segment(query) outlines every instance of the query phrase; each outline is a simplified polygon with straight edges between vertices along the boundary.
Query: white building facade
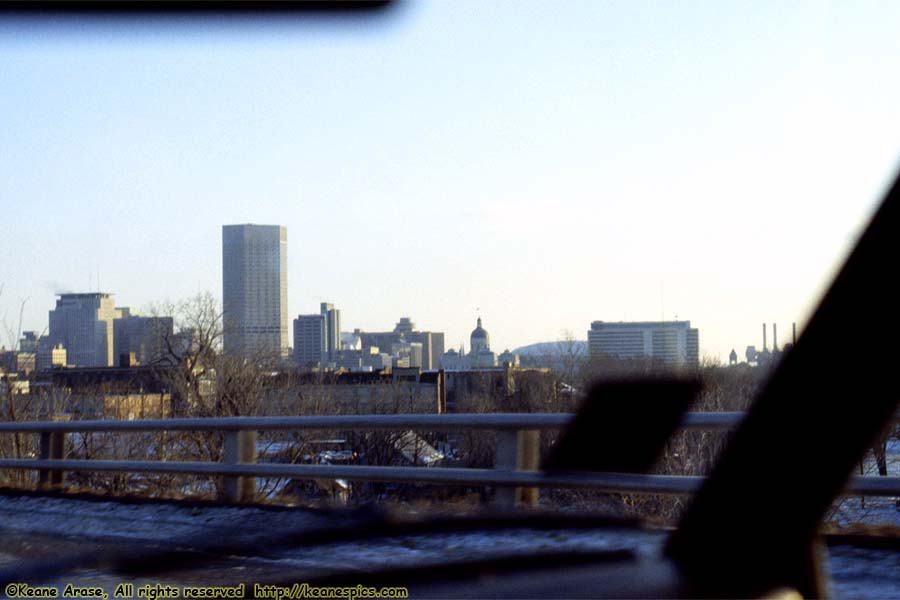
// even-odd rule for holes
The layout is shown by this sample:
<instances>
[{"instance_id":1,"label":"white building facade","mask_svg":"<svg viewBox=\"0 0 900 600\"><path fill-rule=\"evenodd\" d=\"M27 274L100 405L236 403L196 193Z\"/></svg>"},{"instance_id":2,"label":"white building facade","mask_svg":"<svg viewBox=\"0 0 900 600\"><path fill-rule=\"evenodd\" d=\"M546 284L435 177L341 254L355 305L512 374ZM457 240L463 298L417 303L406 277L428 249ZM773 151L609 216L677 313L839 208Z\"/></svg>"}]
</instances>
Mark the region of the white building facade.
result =
<instances>
[{"instance_id":1,"label":"white building facade","mask_svg":"<svg viewBox=\"0 0 900 600\"><path fill-rule=\"evenodd\" d=\"M593 321L588 332L588 345L591 358L596 358L604 356L623 359L653 358L673 366L695 366L699 364L699 336L697 328L691 328L689 321L639 322L615 322Z\"/></svg>"}]
</instances>

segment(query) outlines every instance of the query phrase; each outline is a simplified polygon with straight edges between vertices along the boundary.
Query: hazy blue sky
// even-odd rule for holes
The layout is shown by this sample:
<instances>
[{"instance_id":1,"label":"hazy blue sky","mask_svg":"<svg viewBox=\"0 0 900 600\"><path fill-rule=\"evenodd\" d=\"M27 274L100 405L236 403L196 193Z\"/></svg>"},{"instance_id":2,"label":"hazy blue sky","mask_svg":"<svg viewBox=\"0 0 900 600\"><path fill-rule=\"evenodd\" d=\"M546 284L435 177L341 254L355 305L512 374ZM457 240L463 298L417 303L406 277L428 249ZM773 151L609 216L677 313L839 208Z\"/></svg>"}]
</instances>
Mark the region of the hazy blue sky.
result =
<instances>
[{"instance_id":1,"label":"hazy blue sky","mask_svg":"<svg viewBox=\"0 0 900 600\"><path fill-rule=\"evenodd\" d=\"M479 311L496 350L558 338L566 329L582 340L592 320L690 319L700 330L701 351L718 357L761 340L760 323L778 321L785 342L793 319L801 323L897 169L900 152L900 3L456 2L406 3L383 17L339 23L333 19L177 20L122 22L0 20L0 284L0 316L12 324L25 298L24 329L44 330L56 291L86 291L100 287L135 309L208 290L221 297L221 225L235 223L282 224L288 228L289 314L316 312L320 300L341 308L344 329L389 330L400 316L410 315L420 328L446 331L448 347L466 341Z\"/></svg>"}]
</instances>

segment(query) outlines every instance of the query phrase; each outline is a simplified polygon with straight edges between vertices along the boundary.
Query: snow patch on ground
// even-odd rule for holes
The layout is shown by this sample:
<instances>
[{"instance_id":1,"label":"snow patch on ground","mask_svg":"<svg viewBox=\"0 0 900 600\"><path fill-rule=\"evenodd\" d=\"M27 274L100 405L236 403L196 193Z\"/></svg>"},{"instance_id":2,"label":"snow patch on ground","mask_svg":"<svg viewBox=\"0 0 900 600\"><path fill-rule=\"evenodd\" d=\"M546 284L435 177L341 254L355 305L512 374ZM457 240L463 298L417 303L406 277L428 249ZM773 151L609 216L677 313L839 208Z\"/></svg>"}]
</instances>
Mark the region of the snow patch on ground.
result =
<instances>
[{"instance_id":1,"label":"snow patch on ground","mask_svg":"<svg viewBox=\"0 0 900 600\"><path fill-rule=\"evenodd\" d=\"M837 600L864 598L868 599L881 598L890 599L900 597L900 552L896 551L869 549L841 545L828 548L828 567L831 574L833 598Z\"/></svg>"},{"instance_id":2,"label":"snow patch on ground","mask_svg":"<svg viewBox=\"0 0 900 600\"><path fill-rule=\"evenodd\" d=\"M9 531L76 536L94 539L138 539L148 541L167 541L202 534L216 528L226 529L235 528L251 531L259 527L268 528L284 525L296 527L306 523L312 526L324 520L311 511L274 511L249 507L200 507L180 506L169 503L150 503L130 504L111 501L93 501L50 497L0 496L0 528Z\"/></svg>"},{"instance_id":3,"label":"snow patch on ground","mask_svg":"<svg viewBox=\"0 0 900 600\"><path fill-rule=\"evenodd\" d=\"M900 498L894 497L867 497L850 496L839 499L834 505L830 521L840 527L849 527L856 524L875 525L885 525L900 527ZM887 475L891 477L900 477L900 440L891 438L887 443L886 456ZM868 477L879 477L877 467L873 456L869 455L863 463L862 473L857 473ZM896 595L900 598L900 589Z\"/></svg>"}]
</instances>

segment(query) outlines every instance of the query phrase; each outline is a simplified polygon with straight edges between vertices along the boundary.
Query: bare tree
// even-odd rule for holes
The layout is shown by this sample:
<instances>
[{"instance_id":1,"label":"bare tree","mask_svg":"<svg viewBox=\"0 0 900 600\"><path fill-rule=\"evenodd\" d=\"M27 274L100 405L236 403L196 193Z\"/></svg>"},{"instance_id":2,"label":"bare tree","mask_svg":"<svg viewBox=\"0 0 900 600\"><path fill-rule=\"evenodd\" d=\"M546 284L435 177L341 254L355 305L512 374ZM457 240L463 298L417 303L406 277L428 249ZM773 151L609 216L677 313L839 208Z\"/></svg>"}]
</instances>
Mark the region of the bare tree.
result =
<instances>
[{"instance_id":1,"label":"bare tree","mask_svg":"<svg viewBox=\"0 0 900 600\"><path fill-rule=\"evenodd\" d=\"M17 392L17 374L0 365L0 410L3 420L11 422L26 420L35 420L38 416L38 406L30 396L23 401ZM33 438L19 433L15 433L8 437L4 436L0 444L0 455L16 458L24 458L34 454L35 448ZM27 297L20 302L18 318L14 324L8 323L4 314L1 324L4 334L8 337L10 344L10 352L17 352L21 336L24 311L27 301ZM17 470L4 472L6 481L18 486L25 485L30 479L31 473L24 471ZM0 297L5 287L0 283Z\"/></svg>"},{"instance_id":2,"label":"bare tree","mask_svg":"<svg viewBox=\"0 0 900 600\"><path fill-rule=\"evenodd\" d=\"M561 370L559 374L561 382L573 387L577 385L577 381L582 368L586 360L585 346L576 339L570 330L563 330L562 335L562 341L558 343L560 354L560 362Z\"/></svg>"}]
</instances>

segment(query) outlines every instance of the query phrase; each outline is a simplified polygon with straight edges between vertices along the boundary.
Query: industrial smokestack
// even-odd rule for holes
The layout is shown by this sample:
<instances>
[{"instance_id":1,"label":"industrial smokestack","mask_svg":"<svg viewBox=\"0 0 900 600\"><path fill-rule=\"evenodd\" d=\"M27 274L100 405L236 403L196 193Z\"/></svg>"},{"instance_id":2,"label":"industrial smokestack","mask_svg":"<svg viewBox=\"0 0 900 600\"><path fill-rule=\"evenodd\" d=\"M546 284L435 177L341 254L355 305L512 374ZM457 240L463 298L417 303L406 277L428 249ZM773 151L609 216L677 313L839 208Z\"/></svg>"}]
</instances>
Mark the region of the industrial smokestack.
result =
<instances>
[{"instance_id":1,"label":"industrial smokestack","mask_svg":"<svg viewBox=\"0 0 900 600\"><path fill-rule=\"evenodd\" d=\"M796 343L796 322L792 323L792 344L795 345Z\"/></svg>"},{"instance_id":2,"label":"industrial smokestack","mask_svg":"<svg viewBox=\"0 0 900 600\"><path fill-rule=\"evenodd\" d=\"M767 332L765 323L763 323L763 350L764 352L767 348L767 344L766 335Z\"/></svg>"},{"instance_id":3,"label":"industrial smokestack","mask_svg":"<svg viewBox=\"0 0 900 600\"><path fill-rule=\"evenodd\" d=\"M773 323L773 351L777 351L778 350L777 341L777 323Z\"/></svg>"}]
</instances>

